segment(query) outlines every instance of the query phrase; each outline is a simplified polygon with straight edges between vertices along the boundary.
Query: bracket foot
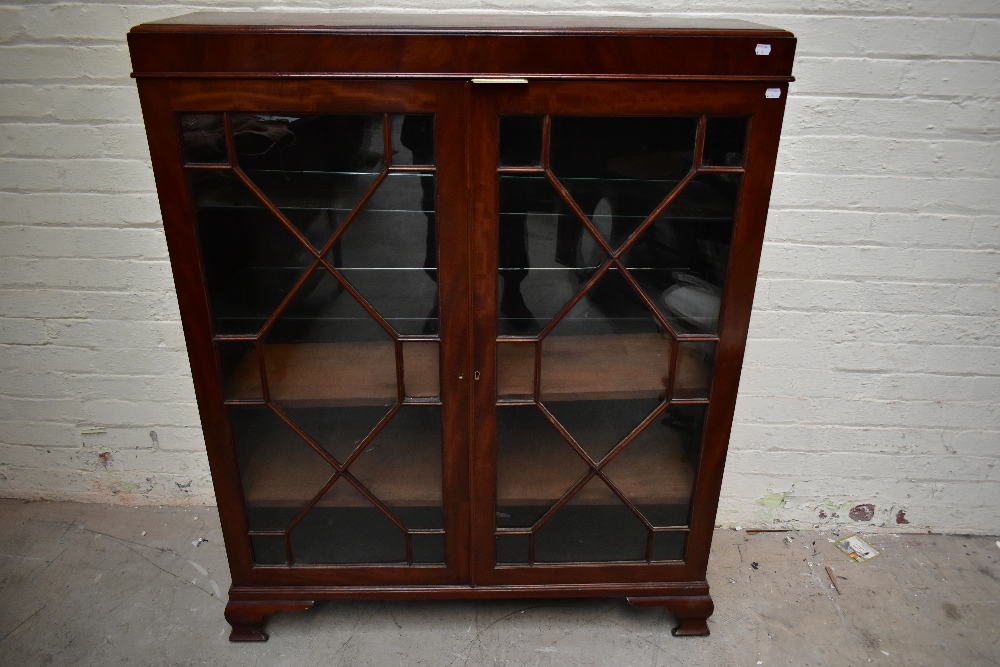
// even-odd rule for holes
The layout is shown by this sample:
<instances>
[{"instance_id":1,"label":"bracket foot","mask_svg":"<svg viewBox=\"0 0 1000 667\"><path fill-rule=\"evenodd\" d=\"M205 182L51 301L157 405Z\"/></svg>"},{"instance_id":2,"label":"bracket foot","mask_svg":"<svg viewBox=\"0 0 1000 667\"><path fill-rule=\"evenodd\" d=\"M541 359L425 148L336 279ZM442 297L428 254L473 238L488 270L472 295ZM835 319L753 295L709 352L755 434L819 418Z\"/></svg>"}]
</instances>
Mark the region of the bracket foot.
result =
<instances>
[{"instance_id":1,"label":"bracket foot","mask_svg":"<svg viewBox=\"0 0 1000 667\"><path fill-rule=\"evenodd\" d=\"M661 606L674 614L678 621L678 625L671 631L674 636L706 636L710 634L707 624L707 618L714 612L714 603L709 595L695 596L637 597L627 597L628 602L635 607L652 607Z\"/></svg>"},{"instance_id":2,"label":"bracket foot","mask_svg":"<svg viewBox=\"0 0 1000 667\"><path fill-rule=\"evenodd\" d=\"M245 641L267 641L268 635L264 630L264 626L271 615L278 611L304 611L310 609L315 602L308 600L280 601L267 600L262 601L230 600L227 605L224 614L227 621L233 628L229 638L232 642Z\"/></svg>"}]
</instances>

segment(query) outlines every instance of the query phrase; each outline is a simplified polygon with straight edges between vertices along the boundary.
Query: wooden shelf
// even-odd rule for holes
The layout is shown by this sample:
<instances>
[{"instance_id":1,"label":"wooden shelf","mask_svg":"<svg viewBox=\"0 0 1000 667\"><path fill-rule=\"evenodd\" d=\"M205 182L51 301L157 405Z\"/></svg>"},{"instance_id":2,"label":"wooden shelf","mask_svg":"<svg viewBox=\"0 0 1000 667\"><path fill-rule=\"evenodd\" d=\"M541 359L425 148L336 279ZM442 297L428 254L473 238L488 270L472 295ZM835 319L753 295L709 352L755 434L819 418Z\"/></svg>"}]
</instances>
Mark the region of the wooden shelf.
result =
<instances>
[{"instance_id":1,"label":"wooden shelf","mask_svg":"<svg viewBox=\"0 0 1000 667\"><path fill-rule=\"evenodd\" d=\"M372 493L388 506L442 506L442 458L440 437L431 437L425 432L411 432L404 442L391 440L393 434L384 429L351 466L350 470ZM288 428L276 433L258 433L259 440L247 463L240 468L245 498L249 506L263 507L304 506L323 486L336 471L316 452ZM347 481L338 480L320 502L319 506L358 507L371 505Z\"/></svg>"},{"instance_id":2,"label":"wooden shelf","mask_svg":"<svg viewBox=\"0 0 1000 667\"><path fill-rule=\"evenodd\" d=\"M394 342L371 342L283 344L263 345L270 394L273 400L289 407L355 406L393 404L397 399L397 386ZM406 396L416 398L432 398L439 395L438 343L434 342L407 342L403 344ZM226 396L231 399L259 399L261 395L260 373L256 357L251 351L241 362L226 383Z\"/></svg>"},{"instance_id":3,"label":"wooden shelf","mask_svg":"<svg viewBox=\"0 0 1000 667\"><path fill-rule=\"evenodd\" d=\"M389 507L434 507L442 504L441 442L421 431L392 442L393 435L384 430L352 465L351 471L371 492ZM334 469L288 428L276 433L258 432L259 441L240 470L247 504L252 507L277 507L304 506L334 473ZM676 504L689 502L693 483L693 469L679 437L672 437L660 429L639 436L604 470L630 500L638 504ZM578 455L565 440L539 447L537 441L527 437L504 450L504 459L498 467L498 506L549 506L565 492L587 468ZM320 502L320 506L356 507L369 505L348 483L339 479ZM616 504L620 502L601 481L594 479L577 495L576 503L592 505Z\"/></svg>"},{"instance_id":4,"label":"wooden shelf","mask_svg":"<svg viewBox=\"0 0 1000 667\"><path fill-rule=\"evenodd\" d=\"M693 485L693 468L679 439L661 437L663 432L650 431L637 437L604 470L608 476L631 501L640 505L682 504L689 502ZM532 440L524 438L512 446L504 448L497 475L498 506L551 506L587 469L586 465L568 443L557 446L540 447ZM573 503L588 505L617 505L621 502L602 481L594 476L574 498Z\"/></svg>"},{"instance_id":5,"label":"wooden shelf","mask_svg":"<svg viewBox=\"0 0 1000 667\"><path fill-rule=\"evenodd\" d=\"M541 401L598 400L611 400L664 397L669 377L669 364L673 341L669 336L652 333L644 334L590 335L582 336L549 336L542 343ZM531 396L533 392L534 345L530 343L501 343L498 347L498 395L501 399ZM678 371L674 395L688 398L705 397L707 393L709 370L694 348L683 344L678 354Z\"/></svg>"},{"instance_id":6,"label":"wooden shelf","mask_svg":"<svg viewBox=\"0 0 1000 667\"><path fill-rule=\"evenodd\" d=\"M664 397L669 373L669 363L673 340L656 333L591 336L552 336L543 341L542 401L607 400ZM263 345L271 397L283 405L298 407L384 405L396 400L395 354L392 341L367 343L329 343ZM498 394L502 400L524 398L533 395L534 343L499 343L498 348ZM439 393L438 347L436 343L404 342L406 396L420 398L436 397ZM678 357L678 373L673 397L700 398L707 396L709 368L694 347L682 344ZM226 394L229 399L259 399L262 393L257 358L250 352L227 381Z\"/></svg>"}]
</instances>

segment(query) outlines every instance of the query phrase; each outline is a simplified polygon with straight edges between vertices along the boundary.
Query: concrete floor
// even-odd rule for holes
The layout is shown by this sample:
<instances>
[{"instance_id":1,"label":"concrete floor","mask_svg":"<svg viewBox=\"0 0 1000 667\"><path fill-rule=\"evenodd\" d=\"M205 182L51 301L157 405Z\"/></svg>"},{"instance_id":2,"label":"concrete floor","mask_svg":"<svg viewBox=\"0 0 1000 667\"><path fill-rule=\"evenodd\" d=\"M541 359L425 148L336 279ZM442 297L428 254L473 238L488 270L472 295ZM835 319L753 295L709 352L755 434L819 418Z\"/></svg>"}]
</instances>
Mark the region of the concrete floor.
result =
<instances>
[{"instance_id":1,"label":"concrete floor","mask_svg":"<svg viewBox=\"0 0 1000 667\"><path fill-rule=\"evenodd\" d=\"M717 531L709 576L716 605L709 638L673 638L671 616L659 609L634 609L621 600L319 603L310 613L274 615L270 623L271 641L261 644L230 644L223 612L228 570L215 509L148 508L0 500L0 665L328 665L868 665L1000 665L1000 551L993 537L922 535L871 535L870 540L884 555L856 565L834 547L827 532L757 533ZM825 568L829 564L837 574L841 595L832 590ZM196 548L191 542L200 536L209 540Z\"/></svg>"}]
</instances>

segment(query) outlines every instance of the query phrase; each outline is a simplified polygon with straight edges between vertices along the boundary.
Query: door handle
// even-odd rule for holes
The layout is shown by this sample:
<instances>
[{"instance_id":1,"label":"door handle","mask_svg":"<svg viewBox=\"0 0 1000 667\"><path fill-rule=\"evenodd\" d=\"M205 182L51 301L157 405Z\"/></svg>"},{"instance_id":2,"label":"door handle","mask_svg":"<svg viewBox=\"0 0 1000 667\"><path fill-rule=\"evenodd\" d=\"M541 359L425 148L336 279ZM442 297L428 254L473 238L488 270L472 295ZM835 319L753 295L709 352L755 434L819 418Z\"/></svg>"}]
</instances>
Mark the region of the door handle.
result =
<instances>
[{"instance_id":1,"label":"door handle","mask_svg":"<svg viewBox=\"0 0 1000 667\"><path fill-rule=\"evenodd\" d=\"M529 80L525 78L496 77L494 78L488 77L478 78L471 78L472 83L477 84L528 84Z\"/></svg>"}]
</instances>

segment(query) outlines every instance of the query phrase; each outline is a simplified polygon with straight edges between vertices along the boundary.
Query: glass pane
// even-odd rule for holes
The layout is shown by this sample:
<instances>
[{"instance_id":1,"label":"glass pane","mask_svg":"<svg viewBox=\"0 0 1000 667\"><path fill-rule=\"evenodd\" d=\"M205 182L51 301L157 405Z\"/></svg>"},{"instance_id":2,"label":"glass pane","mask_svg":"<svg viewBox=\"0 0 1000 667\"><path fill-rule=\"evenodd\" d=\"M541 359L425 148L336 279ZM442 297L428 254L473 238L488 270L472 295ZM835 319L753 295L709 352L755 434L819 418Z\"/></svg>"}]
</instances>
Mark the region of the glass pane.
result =
<instances>
[{"instance_id":1,"label":"glass pane","mask_svg":"<svg viewBox=\"0 0 1000 667\"><path fill-rule=\"evenodd\" d=\"M597 204L605 198L609 202L612 220L605 238L613 248L617 248L666 197L691 169L698 119L674 117L553 117L551 123L550 156L551 169L583 212L593 220Z\"/></svg>"},{"instance_id":2,"label":"glass pane","mask_svg":"<svg viewBox=\"0 0 1000 667\"><path fill-rule=\"evenodd\" d=\"M546 402L545 406L586 452L597 462L601 459L636 427L642 423L661 402L657 397L636 399L616 400L575 401L571 400Z\"/></svg>"},{"instance_id":3,"label":"glass pane","mask_svg":"<svg viewBox=\"0 0 1000 667\"><path fill-rule=\"evenodd\" d=\"M411 536L411 546L413 562L421 564L445 564L445 536L442 534L435 534L413 533Z\"/></svg>"},{"instance_id":4,"label":"glass pane","mask_svg":"<svg viewBox=\"0 0 1000 667\"><path fill-rule=\"evenodd\" d=\"M529 562L529 535L512 535L498 534L495 541L496 547L496 562L502 564L525 564Z\"/></svg>"},{"instance_id":5,"label":"glass pane","mask_svg":"<svg viewBox=\"0 0 1000 667\"><path fill-rule=\"evenodd\" d=\"M250 538L253 551L254 561L258 564L284 564L287 562L284 542L284 537L266 536L251 536Z\"/></svg>"},{"instance_id":6,"label":"glass pane","mask_svg":"<svg viewBox=\"0 0 1000 667\"><path fill-rule=\"evenodd\" d=\"M687 526L692 489L693 490L705 406L683 406L673 405L656 418L604 467L605 474L654 526Z\"/></svg>"},{"instance_id":7,"label":"glass pane","mask_svg":"<svg viewBox=\"0 0 1000 667\"><path fill-rule=\"evenodd\" d=\"M441 419L440 408L436 406L403 406L349 467L350 472L409 529L428 529L443 528Z\"/></svg>"},{"instance_id":8,"label":"glass pane","mask_svg":"<svg viewBox=\"0 0 1000 667\"><path fill-rule=\"evenodd\" d=\"M405 396L412 398L436 398L440 396L440 376L439 343L435 341L404 341L402 345L404 372Z\"/></svg>"},{"instance_id":9,"label":"glass pane","mask_svg":"<svg viewBox=\"0 0 1000 667\"><path fill-rule=\"evenodd\" d=\"M314 271L264 336L264 356L271 399L283 407L350 406L391 406L397 399L396 363L394 341L326 269L319 268Z\"/></svg>"},{"instance_id":10,"label":"glass pane","mask_svg":"<svg viewBox=\"0 0 1000 667\"><path fill-rule=\"evenodd\" d=\"M658 402L664 399L669 378L673 337L661 332L658 323L631 286L614 270L609 270L542 341L541 399L548 406L559 401L652 400ZM626 424L620 424L614 428L620 431Z\"/></svg>"},{"instance_id":11,"label":"glass pane","mask_svg":"<svg viewBox=\"0 0 1000 667\"><path fill-rule=\"evenodd\" d=\"M687 533L681 532L658 532L654 533L652 559L654 561L684 560L687 540Z\"/></svg>"},{"instance_id":12,"label":"glass pane","mask_svg":"<svg viewBox=\"0 0 1000 667\"><path fill-rule=\"evenodd\" d=\"M681 341L679 345L677 374L673 391L673 398L690 399L708 399L712 369L714 364L715 342L685 342Z\"/></svg>"},{"instance_id":13,"label":"glass pane","mask_svg":"<svg viewBox=\"0 0 1000 667\"><path fill-rule=\"evenodd\" d=\"M534 392L535 343L527 342L502 342L497 342L497 394L499 400L533 400Z\"/></svg>"},{"instance_id":14,"label":"glass pane","mask_svg":"<svg viewBox=\"0 0 1000 667\"><path fill-rule=\"evenodd\" d=\"M375 181L384 166L383 115L336 115L292 116L232 114L231 119L238 163L244 172L265 195L299 230L317 249L324 245Z\"/></svg>"},{"instance_id":15,"label":"glass pane","mask_svg":"<svg viewBox=\"0 0 1000 667\"><path fill-rule=\"evenodd\" d=\"M500 177L499 266L499 335L535 336L573 297L607 257L580 221L568 208L545 178L539 176L505 175Z\"/></svg>"},{"instance_id":16,"label":"glass pane","mask_svg":"<svg viewBox=\"0 0 1000 667\"><path fill-rule=\"evenodd\" d=\"M744 116L734 118L708 118L706 122L706 133L703 154L703 164L718 166L741 166L743 162L748 119Z\"/></svg>"},{"instance_id":17,"label":"glass pane","mask_svg":"<svg viewBox=\"0 0 1000 667\"><path fill-rule=\"evenodd\" d=\"M497 491L496 526L529 528L567 491L588 471L589 467L572 447L535 406L509 406L497 408Z\"/></svg>"},{"instance_id":18,"label":"glass pane","mask_svg":"<svg viewBox=\"0 0 1000 667\"><path fill-rule=\"evenodd\" d=\"M249 530L255 531L283 531L336 472L327 462L269 409L262 406L233 407L228 408L229 420L237 457L246 505Z\"/></svg>"},{"instance_id":19,"label":"glass pane","mask_svg":"<svg viewBox=\"0 0 1000 667\"><path fill-rule=\"evenodd\" d=\"M499 121L499 157L501 166L541 166L541 161L543 125L544 120L542 116L502 116Z\"/></svg>"},{"instance_id":20,"label":"glass pane","mask_svg":"<svg viewBox=\"0 0 1000 667\"><path fill-rule=\"evenodd\" d=\"M645 561L649 530L598 477L594 477L546 523L537 531L535 541L535 562L578 562Z\"/></svg>"},{"instance_id":21,"label":"glass pane","mask_svg":"<svg viewBox=\"0 0 1000 667\"><path fill-rule=\"evenodd\" d=\"M393 165L434 165L434 116L429 114L418 115L392 115L391 120L393 153L391 161Z\"/></svg>"},{"instance_id":22,"label":"glass pane","mask_svg":"<svg viewBox=\"0 0 1000 667\"><path fill-rule=\"evenodd\" d=\"M221 370L224 396L226 399L261 400L263 396L261 383L259 362L253 341L246 342L216 342L215 345Z\"/></svg>"},{"instance_id":23,"label":"glass pane","mask_svg":"<svg viewBox=\"0 0 1000 667\"><path fill-rule=\"evenodd\" d=\"M391 408L391 405L338 407L330 405L319 407L295 407L294 401L292 405L281 405L284 414L328 453L339 463L343 464L363 440L387 414Z\"/></svg>"},{"instance_id":24,"label":"glass pane","mask_svg":"<svg viewBox=\"0 0 1000 667\"><path fill-rule=\"evenodd\" d=\"M342 478L337 480L326 494L291 532L292 553L296 563L317 564L406 563L405 533Z\"/></svg>"},{"instance_id":25,"label":"glass pane","mask_svg":"<svg viewBox=\"0 0 1000 667\"><path fill-rule=\"evenodd\" d=\"M679 333L716 333L723 289L726 276L740 184L739 174L701 174L694 179L625 254L624 263L651 300Z\"/></svg>"},{"instance_id":26,"label":"glass pane","mask_svg":"<svg viewBox=\"0 0 1000 667\"><path fill-rule=\"evenodd\" d=\"M438 330L437 291L437 251L434 200L434 174L393 174L386 178L360 212L351 222L327 258L399 334L436 334Z\"/></svg>"},{"instance_id":27,"label":"glass pane","mask_svg":"<svg viewBox=\"0 0 1000 667\"><path fill-rule=\"evenodd\" d=\"M211 307L215 334L253 334L257 332L300 277L313 258L299 242L230 171L188 170L187 175L195 208L199 242Z\"/></svg>"},{"instance_id":28,"label":"glass pane","mask_svg":"<svg viewBox=\"0 0 1000 667\"><path fill-rule=\"evenodd\" d=\"M228 163L225 134L222 114L184 114L179 116L183 152L185 163Z\"/></svg>"}]
</instances>

